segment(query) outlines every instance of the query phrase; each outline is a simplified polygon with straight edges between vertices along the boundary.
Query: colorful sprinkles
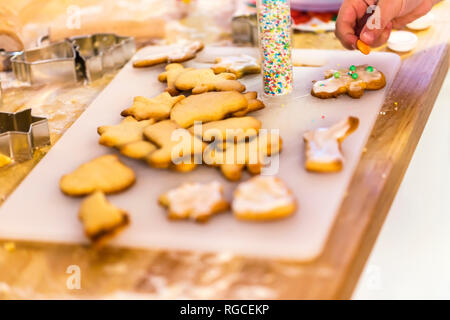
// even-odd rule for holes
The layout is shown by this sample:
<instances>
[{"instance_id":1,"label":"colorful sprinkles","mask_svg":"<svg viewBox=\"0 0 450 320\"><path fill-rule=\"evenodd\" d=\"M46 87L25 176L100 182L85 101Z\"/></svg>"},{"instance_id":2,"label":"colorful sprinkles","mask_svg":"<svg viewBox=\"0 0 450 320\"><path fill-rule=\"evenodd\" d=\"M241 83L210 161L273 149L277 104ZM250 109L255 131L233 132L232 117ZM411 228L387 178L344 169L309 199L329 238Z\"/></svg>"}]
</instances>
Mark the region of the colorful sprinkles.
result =
<instances>
[{"instance_id":1,"label":"colorful sprinkles","mask_svg":"<svg viewBox=\"0 0 450 320\"><path fill-rule=\"evenodd\" d=\"M264 91L267 95L276 96L289 94L293 88L293 72L291 56L291 20L289 0L260 0L260 3L258 16L260 36L260 42L262 53L262 60L264 87Z\"/></svg>"}]
</instances>

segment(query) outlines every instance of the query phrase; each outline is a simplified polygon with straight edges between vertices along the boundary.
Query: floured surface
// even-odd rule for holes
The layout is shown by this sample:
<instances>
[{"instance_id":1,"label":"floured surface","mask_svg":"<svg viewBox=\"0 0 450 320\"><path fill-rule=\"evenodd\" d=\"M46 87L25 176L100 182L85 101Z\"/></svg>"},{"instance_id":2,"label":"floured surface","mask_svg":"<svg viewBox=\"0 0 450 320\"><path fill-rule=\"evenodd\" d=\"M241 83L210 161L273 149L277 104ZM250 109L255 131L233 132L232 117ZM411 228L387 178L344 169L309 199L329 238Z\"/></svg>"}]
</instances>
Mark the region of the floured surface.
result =
<instances>
[{"instance_id":1,"label":"floured surface","mask_svg":"<svg viewBox=\"0 0 450 320\"><path fill-rule=\"evenodd\" d=\"M365 56L357 52L331 51L294 50L294 59L301 60L327 62L326 66L319 68L295 68L295 90L290 98L280 101L266 100L267 108L251 115L261 120L264 128L280 129L283 145L278 176L292 189L299 205L299 210L295 215L285 220L265 223L248 223L235 220L229 212L212 218L207 224L198 225L190 221L173 222L167 219L165 210L157 205L157 199L160 194L185 182L206 182L217 180L224 183L226 197L230 200L237 183L227 182L216 168L201 167L190 173L180 173L149 168L146 164L121 157L136 172L137 182L132 188L120 194L107 197L112 203L130 213L131 225L111 244L130 247L155 248L168 248L205 251L224 251L253 256L302 260L311 260L320 254L363 148L382 105L386 89L374 92L368 92L358 101L345 96L336 99L322 100L310 96L311 80L322 80L324 69L363 64L373 65L385 73L389 86L401 63L397 55L386 53L375 53ZM65 197L59 190L58 183L61 175L72 171L80 164L98 156L116 152L98 144L97 126L118 124L121 120L120 112L131 105L133 97L139 95L154 97L165 89L165 84L158 83L157 76L163 70L163 66L136 70L129 63L72 126L4 204L0 209L0 238L23 240L75 243L86 242L77 214L81 199ZM324 126L329 126L351 115L360 118L360 128L344 141L343 150L346 160L343 171L337 174L319 174L309 173L304 170L304 149L302 136L305 131ZM252 49L222 48L208 48L196 58L201 63L191 62L184 64L190 66L201 66L219 56L243 53L257 55ZM248 91L263 92L260 75L243 77ZM163 52L165 48L146 48L146 52ZM246 173L243 180L249 177Z\"/></svg>"}]
</instances>

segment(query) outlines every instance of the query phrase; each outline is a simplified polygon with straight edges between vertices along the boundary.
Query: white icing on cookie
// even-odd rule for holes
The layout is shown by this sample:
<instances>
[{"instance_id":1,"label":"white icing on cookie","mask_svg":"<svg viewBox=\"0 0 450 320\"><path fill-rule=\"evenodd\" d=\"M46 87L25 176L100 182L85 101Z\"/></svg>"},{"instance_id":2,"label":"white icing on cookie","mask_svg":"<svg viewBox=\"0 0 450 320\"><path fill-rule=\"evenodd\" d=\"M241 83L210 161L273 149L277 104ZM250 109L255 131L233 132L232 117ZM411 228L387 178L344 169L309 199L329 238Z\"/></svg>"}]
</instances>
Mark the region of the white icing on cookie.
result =
<instances>
[{"instance_id":1,"label":"white icing on cookie","mask_svg":"<svg viewBox=\"0 0 450 320\"><path fill-rule=\"evenodd\" d=\"M244 212L263 213L278 209L286 206L290 206L294 204L295 200L289 189L284 185L282 181L272 176L256 176L248 181L240 184L236 190L232 205L233 212Z\"/></svg>"},{"instance_id":2,"label":"white icing on cookie","mask_svg":"<svg viewBox=\"0 0 450 320\"><path fill-rule=\"evenodd\" d=\"M176 60L184 59L188 57L190 57L194 55L202 48L203 44L199 41L195 41L191 43L186 45L182 45L174 49L167 54L168 60L169 64L170 63Z\"/></svg>"},{"instance_id":3,"label":"white icing on cookie","mask_svg":"<svg viewBox=\"0 0 450 320\"><path fill-rule=\"evenodd\" d=\"M220 57L216 59L216 64L212 67L221 67L225 68L229 71L234 73L238 73L242 72L246 69L251 68L258 68L260 67L257 61L254 57L248 55L242 54L240 55L234 56Z\"/></svg>"},{"instance_id":4,"label":"white icing on cookie","mask_svg":"<svg viewBox=\"0 0 450 320\"><path fill-rule=\"evenodd\" d=\"M317 163L329 164L330 163L337 162L344 163L344 157L340 149L340 143L351 131L355 130L356 123L349 118L336 124L329 128L321 128L304 133L304 138L308 146L306 156L308 160Z\"/></svg>"},{"instance_id":5,"label":"white icing on cookie","mask_svg":"<svg viewBox=\"0 0 450 320\"><path fill-rule=\"evenodd\" d=\"M188 183L184 184L178 188L170 191L166 194L168 201L170 204L170 210L173 215L176 215L180 218L190 218L195 220L196 218L213 214L214 208L217 204L224 201L223 194L223 190L221 184L215 181L207 184L195 183Z\"/></svg>"},{"instance_id":6,"label":"white icing on cookie","mask_svg":"<svg viewBox=\"0 0 450 320\"><path fill-rule=\"evenodd\" d=\"M323 92L328 93L338 92L340 88L344 87L348 87L352 90L358 90L361 86L362 83L368 83L374 81L378 81L382 79L382 73L372 66L373 71L367 71L368 65L364 65L360 66L357 66L355 72L348 69L344 69L336 70L332 69L325 72L325 76L327 79L314 82L313 89L315 93L319 93ZM357 73L358 77L357 79L353 79L352 76L353 73ZM338 78L335 77L335 74L339 74Z\"/></svg>"}]
</instances>

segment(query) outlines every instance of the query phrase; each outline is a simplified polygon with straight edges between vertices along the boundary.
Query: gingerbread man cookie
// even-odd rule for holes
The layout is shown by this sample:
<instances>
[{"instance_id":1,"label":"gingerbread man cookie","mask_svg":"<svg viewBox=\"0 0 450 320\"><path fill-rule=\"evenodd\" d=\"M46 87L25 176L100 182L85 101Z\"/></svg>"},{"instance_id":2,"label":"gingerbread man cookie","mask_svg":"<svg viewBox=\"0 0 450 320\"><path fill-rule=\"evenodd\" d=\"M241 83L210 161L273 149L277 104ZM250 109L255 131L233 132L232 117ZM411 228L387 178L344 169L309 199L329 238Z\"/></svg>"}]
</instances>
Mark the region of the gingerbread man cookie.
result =
<instances>
[{"instance_id":1,"label":"gingerbread man cookie","mask_svg":"<svg viewBox=\"0 0 450 320\"><path fill-rule=\"evenodd\" d=\"M141 68L150 67L159 64L164 63L168 63L183 62L195 58L196 54L201 51L204 47L203 43L199 41L194 41L187 44L181 44L170 50L166 53L149 55L145 57L135 59L133 62L133 67L137 68Z\"/></svg>"},{"instance_id":2,"label":"gingerbread man cookie","mask_svg":"<svg viewBox=\"0 0 450 320\"><path fill-rule=\"evenodd\" d=\"M60 189L66 194L72 196L80 196L89 194L95 191L101 191L108 194L123 191L132 185L135 181L135 175L132 169L123 164L116 155L105 155L90 161L82 165L71 173L63 176L60 181Z\"/></svg>"},{"instance_id":3,"label":"gingerbread man cookie","mask_svg":"<svg viewBox=\"0 0 450 320\"><path fill-rule=\"evenodd\" d=\"M225 211L229 208L229 204L225 199L223 193L223 188L221 184L215 181L205 184L197 183L188 183L184 184L178 188L169 191L159 197L159 203L168 209L168 217L171 219L190 219L199 222L206 222L213 215L220 212Z\"/></svg>"},{"instance_id":4,"label":"gingerbread man cookie","mask_svg":"<svg viewBox=\"0 0 450 320\"><path fill-rule=\"evenodd\" d=\"M304 138L306 151L306 158L305 167L308 171L319 172L337 172L342 170L344 159L341 149L341 145L345 138L355 131L358 127L359 123L359 119L354 117L350 117L328 128L321 128L311 131L309 131L304 134Z\"/></svg>"},{"instance_id":5,"label":"gingerbread man cookie","mask_svg":"<svg viewBox=\"0 0 450 320\"><path fill-rule=\"evenodd\" d=\"M244 220L263 221L280 219L292 215L297 209L296 201L292 193L279 178L271 176L257 176L239 185L235 191L232 203L232 210L234 215L237 219Z\"/></svg>"},{"instance_id":6,"label":"gingerbread man cookie","mask_svg":"<svg viewBox=\"0 0 450 320\"><path fill-rule=\"evenodd\" d=\"M261 72L261 68L260 65L254 57L244 54L240 54L242 55L222 57L216 58L215 63L211 68L216 74L225 73L223 72L231 73L235 74L238 79L242 77L247 74L256 74Z\"/></svg>"},{"instance_id":7,"label":"gingerbread man cookie","mask_svg":"<svg viewBox=\"0 0 450 320\"><path fill-rule=\"evenodd\" d=\"M386 80L384 74L373 67L368 65L356 66L352 65L348 70L344 69L338 70L327 70L325 73L325 80L317 81L314 84L311 93L313 96L324 99L340 96L338 95L347 94L353 98L359 98L363 95L365 90L378 90L384 88L386 84Z\"/></svg>"},{"instance_id":8,"label":"gingerbread man cookie","mask_svg":"<svg viewBox=\"0 0 450 320\"><path fill-rule=\"evenodd\" d=\"M245 86L237 80L235 75L231 73L222 73L217 75L210 69L190 69L185 71L181 71L176 78L174 82L175 88L180 91L190 91L194 94L199 94L211 91L234 91L241 92L245 91Z\"/></svg>"},{"instance_id":9,"label":"gingerbread man cookie","mask_svg":"<svg viewBox=\"0 0 450 320\"><path fill-rule=\"evenodd\" d=\"M155 97L150 99L140 96L134 98L134 102L132 106L126 110L122 111L121 115L126 117L131 116L138 120L144 120L153 119L157 121L162 120L169 118L172 107L178 102L185 98L183 95L172 97L169 93L165 92Z\"/></svg>"},{"instance_id":10,"label":"gingerbread man cookie","mask_svg":"<svg viewBox=\"0 0 450 320\"><path fill-rule=\"evenodd\" d=\"M103 246L110 239L116 235L129 225L130 219L127 213L108 202L103 192L97 191L83 200L79 212L79 218L83 224L86 235L94 245L96 247Z\"/></svg>"}]
</instances>

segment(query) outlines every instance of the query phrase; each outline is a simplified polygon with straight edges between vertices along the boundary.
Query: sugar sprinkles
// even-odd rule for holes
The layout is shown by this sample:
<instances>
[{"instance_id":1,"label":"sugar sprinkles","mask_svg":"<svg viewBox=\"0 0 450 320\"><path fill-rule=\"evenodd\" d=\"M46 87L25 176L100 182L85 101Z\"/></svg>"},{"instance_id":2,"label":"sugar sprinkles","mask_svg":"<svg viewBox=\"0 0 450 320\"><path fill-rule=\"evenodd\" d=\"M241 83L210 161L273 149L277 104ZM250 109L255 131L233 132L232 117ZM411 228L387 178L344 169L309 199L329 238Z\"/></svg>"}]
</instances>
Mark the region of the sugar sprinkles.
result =
<instances>
[{"instance_id":1,"label":"sugar sprinkles","mask_svg":"<svg viewBox=\"0 0 450 320\"><path fill-rule=\"evenodd\" d=\"M289 94L292 90L293 86L293 70L291 56L291 20L289 0L259 0L259 10L258 14L260 42L262 53L262 63L264 87L264 91L267 95L276 96Z\"/></svg>"}]
</instances>

